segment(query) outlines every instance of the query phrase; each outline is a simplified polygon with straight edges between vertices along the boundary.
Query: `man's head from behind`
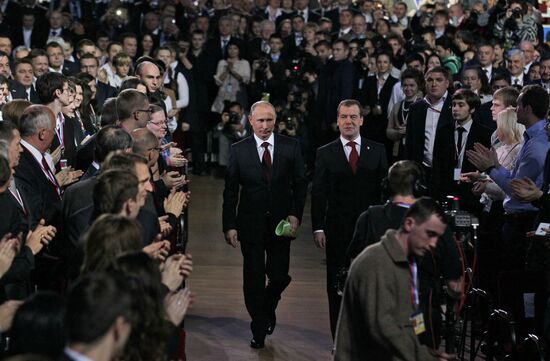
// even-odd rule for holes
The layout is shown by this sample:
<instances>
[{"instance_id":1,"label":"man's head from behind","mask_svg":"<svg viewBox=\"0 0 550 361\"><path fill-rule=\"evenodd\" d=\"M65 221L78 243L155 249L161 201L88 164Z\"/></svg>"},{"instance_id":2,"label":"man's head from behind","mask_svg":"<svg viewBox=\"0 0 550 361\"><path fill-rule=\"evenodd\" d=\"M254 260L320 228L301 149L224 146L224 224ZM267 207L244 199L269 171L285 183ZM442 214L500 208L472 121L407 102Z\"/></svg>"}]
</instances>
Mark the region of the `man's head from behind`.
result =
<instances>
[{"instance_id":1,"label":"man's head from behind","mask_svg":"<svg viewBox=\"0 0 550 361\"><path fill-rule=\"evenodd\" d=\"M408 251L409 255L422 256L436 247L438 239L445 233L446 223L443 209L438 205L436 201L428 197L422 197L413 204L406 213L402 224L400 230L407 235Z\"/></svg>"},{"instance_id":2,"label":"man's head from behind","mask_svg":"<svg viewBox=\"0 0 550 361\"><path fill-rule=\"evenodd\" d=\"M48 107L41 105L32 105L24 111L20 119L20 126L19 128L21 137L35 147L41 152L46 152L49 148L54 138L56 121L53 112Z\"/></svg>"},{"instance_id":3,"label":"man's head from behind","mask_svg":"<svg viewBox=\"0 0 550 361\"><path fill-rule=\"evenodd\" d=\"M11 121L4 121L0 122L0 140L5 141L8 147L8 158L10 165L11 169L16 168L19 162L20 154L23 150L20 144L21 137L19 131Z\"/></svg>"},{"instance_id":4,"label":"man's head from behind","mask_svg":"<svg viewBox=\"0 0 550 361\"><path fill-rule=\"evenodd\" d=\"M43 104L48 104L53 102L58 99L68 102L68 92L65 88L67 88L67 78L63 75L58 73L52 72L48 72L39 77L36 81L36 91L39 97ZM67 96L64 98L65 94Z\"/></svg>"},{"instance_id":5,"label":"man's head from behind","mask_svg":"<svg viewBox=\"0 0 550 361\"><path fill-rule=\"evenodd\" d=\"M149 109L149 102L146 95L134 89L125 89L117 96L116 106L118 118L122 126L128 131L138 128L145 127L150 118Z\"/></svg>"},{"instance_id":6,"label":"man's head from behind","mask_svg":"<svg viewBox=\"0 0 550 361\"><path fill-rule=\"evenodd\" d=\"M393 164L388 171L387 182L390 194L393 197L398 195L401 196L418 196L425 191L425 186L423 186L423 173L421 168L414 161L406 160L402 160Z\"/></svg>"},{"instance_id":7,"label":"man's head from behind","mask_svg":"<svg viewBox=\"0 0 550 361\"><path fill-rule=\"evenodd\" d=\"M72 348L87 349L91 347L100 348L103 353L108 352L108 359L114 359L121 354L131 333L132 309L132 296L127 287L127 282L118 275L96 272L83 276L73 284L67 298L66 325L68 347Z\"/></svg>"},{"instance_id":8,"label":"man's head from behind","mask_svg":"<svg viewBox=\"0 0 550 361\"><path fill-rule=\"evenodd\" d=\"M542 119L546 119L550 100L547 91L539 85L526 85L522 90L517 101L517 105L518 123L522 124L527 128Z\"/></svg>"},{"instance_id":9,"label":"man's head from behind","mask_svg":"<svg viewBox=\"0 0 550 361\"><path fill-rule=\"evenodd\" d=\"M148 159L148 164L151 168L158 161L159 155L159 140L149 129L145 128L139 128L134 130L131 134L134 141L132 150L136 153L145 157Z\"/></svg>"},{"instance_id":10,"label":"man's head from behind","mask_svg":"<svg viewBox=\"0 0 550 361\"><path fill-rule=\"evenodd\" d=\"M94 188L93 199L94 209L92 219L95 219L103 214L121 214L133 218L137 217L140 208L138 196L138 178L132 173L119 170L110 170L101 173Z\"/></svg>"},{"instance_id":11,"label":"man's head from behind","mask_svg":"<svg viewBox=\"0 0 550 361\"><path fill-rule=\"evenodd\" d=\"M102 164L110 153L118 150L127 151L131 150L133 142L131 136L127 132L120 128L111 125L102 128L98 133L96 137L96 144L94 156L95 161Z\"/></svg>"}]
</instances>

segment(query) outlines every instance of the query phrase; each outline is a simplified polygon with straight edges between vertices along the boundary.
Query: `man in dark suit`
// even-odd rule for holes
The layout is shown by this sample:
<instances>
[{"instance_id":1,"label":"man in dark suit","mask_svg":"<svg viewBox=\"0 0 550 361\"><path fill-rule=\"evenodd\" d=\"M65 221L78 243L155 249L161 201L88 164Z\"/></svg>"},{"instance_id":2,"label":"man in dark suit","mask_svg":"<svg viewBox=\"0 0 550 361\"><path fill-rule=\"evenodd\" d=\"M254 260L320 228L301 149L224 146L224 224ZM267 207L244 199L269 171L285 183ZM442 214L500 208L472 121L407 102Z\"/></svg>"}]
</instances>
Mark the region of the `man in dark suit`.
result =
<instances>
[{"instance_id":1,"label":"man in dark suit","mask_svg":"<svg viewBox=\"0 0 550 361\"><path fill-rule=\"evenodd\" d=\"M208 95L210 105L214 100L218 91L218 87L215 82L213 77L216 72L218 62L224 58L226 54L226 48L230 41L233 42L237 41L240 45L241 41L237 38L231 35L233 24L233 19L229 16L222 16L218 23L218 29L219 35L212 38L206 42L204 51L206 56L205 55L206 64L205 68L206 72L205 77L208 81ZM240 52L244 55L243 51Z\"/></svg>"},{"instance_id":2,"label":"man in dark suit","mask_svg":"<svg viewBox=\"0 0 550 361\"><path fill-rule=\"evenodd\" d=\"M292 16L296 15L300 15L303 19L305 23L317 23L317 22L321 17L320 15L310 10L308 5L310 1L306 0L296 0L294 4L294 5L296 9L292 15Z\"/></svg>"},{"instance_id":3,"label":"man in dark suit","mask_svg":"<svg viewBox=\"0 0 550 361\"><path fill-rule=\"evenodd\" d=\"M476 142L490 148L491 130L472 118L473 114L480 108L480 99L474 92L468 89L459 89L452 97L452 114L454 122L443 125L440 131L445 136L440 136L433 147L438 150L433 159L434 165L433 181L434 187L433 194L435 199L442 199L448 195L455 195L459 197L461 209L474 213L480 213L483 207L479 202L479 196L472 194L472 183L461 182L460 174L477 171L476 167L465 156L466 151L473 149Z\"/></svg>"},{"instance_id":4,"label":"man in dark suit","mask_svg":"<svg viewBox=\"0 0 550 361\"><path fill-rule=\"evenodd\" d=\"M317 121L325 137L321 143L323 144L334 139L336 134L335 130L336 108L341 101L352 97L354 88L354 66L349 60L349 47L347 42L343 40L336 40L332 45L333 58L326 63L321 69L319 76L319 86L317 102L318 106L318 112L322 117Z\"/></svg>"},{"instance_id":5,"label":"man in dark suit","mask_svg":"<svg viewBox=\"0 0 550 361\"><path fill-rule=\"evenodd\" d=\"M318 149L313 184L311 210L314 241L318 247L326 250L327 264L327 289L329 304L331 331L334 337L341 300L336 288L337 274L347 263L346 251L351 241L358 216L370 206L381 202L381 180L387 175L387 161L384 145L360 137L360 127L363 122L360 102L351 99L340 102L337 111L337 124L340 131L340 137L332 142Z\"/></svg>"},{"instance_id":6,"label":"man in dark suit","mask_svg":"<svg viewBox=\"0 0 550 361\"><path fill-rule=\"evenodd\" d=\"M96 79L96 93L95 102L98 112L101 112L104 103L107 98L116 97L116 89L112 87L108 84L98 80L97 75L98 77L99 64L98 60L93 54L89 53L85 53L80 56L79 60L80 72L89 74Z\"/></svg>"},{"instance_id":7,"label":"man in dark suit","mask_svg":"<svg viewBox=\"0 0 550 361\"><path fill-rule=\"evenodd\" d=\"M240 241L244 260L244 294L246 307L252 319L251 328L253 335L250 347L263 348L266 334L272 334L276 320L275 311L282 292L290 284L289 267L290 245L291 237L275 236L275 228L281 220L288 219L294 233L301 220L305 202L307 182L305 176L305 170L299 143L294 139L273 133L276 117L275 109L270 103L261 101L252 105L249 118L254 135L232 145L225 183L223 210L223 229L227 243L235 248ZM268 286L265 281L266 274L268 278Z\"/></svg>"},{"instance_id":8,"label":"man in dark suit","mask_svg":"<svg viewBox=\"0 0 550 361\"><path fill-rule=\"evenodd\" d=\"M437 144L444 144L445 141L452 142L448 133L440 131L446 126L453 123L451 107L452 101L448 91L451 80L451 75L448 69L441 67L435 67L428 70L425 75L426 83L426 97L418 101L411 105L407 124L405 154L406 159L412 160L422 165L424 169L429 189L432 189L433 158L433 154L437 152L435 145L437 140L441 137L446 137L443 142L437 142Z\"/></svg>"},{"instance_id":9,"label":"man in dark suit","mask_svg":"<svg viewBox=\"0 0 550 361\"><path fill-rule=\"evenodd\" d=\"M31 10L25 10L25 12L22 16L22 27L14 31L13 38L13 43L14 47L22 45L26 46L30 49L39 48L44 48L47 38L47 33L41 32L39 28L35 24L36 20L34 12Z\"/></svg>"},{"instance_id":10,"label":"man in dark suit","mask_svg":"<svg viewBox=\"0 0 550 361\"><path fill-rule=\"evenodd\" d=\"M9 101L15 99L26 99L26 93L24 87L19 83L11 78L10 62L8 54L0 50L0 75L6 77L8 81L9 95L7 100Z\"/></svg>"},{"instance_id":11,"label":"man in dark suit","mask_svg":"<svg viewBox=\"0 0 550 361\"><path fill-rule=\"evenodd\" d=\"M60 73L66 76L71 76L76 75L79 71L78 65L73 62L65 60L64 57L63 49L59 43L55 42L51 42L46 46L46 51L48 56L49 66L49 72L55 72Z\"/></svg>"},{"instance_id":12,"label":"man in dark suit","mask_svg":"<svg viewBox=\"0 0 550 361\"><path fill-rule=\"evenodd\" d=\"M15 170L15 178L18 185L26 195L30 210L35 217L31 224L37 224L39 219L44 219L46 224L59 225L59 218L61 207L61 189L55 177L55 170L51 156L47 152L55 136L55 118L52 111L48 107L40 105L33 105L25 110L20 120L21 144L23 148L19 163Z\"/></svg>"},{"instance_id":13,"label":"man in dark suit","mask_svg":"<svg viewBox=\"0 0 550 361\"><path fill-rule=\"evenodd\" d=\"M132 315L133 296L125 281L113 273L91 273L80 279L72 286L67 298L66 326L67 346L58 361L73 361L92 358L99 353L104 356L103 360L114 360L121 355L131 332L131 320L138 315Z\"/></svg>"},{"instance_id":14,"label":"man in dark suit","mask_svg":"<svg viewBox=\"0 0 550 361\"><path fill-rule=\"evenodd\" d=\"M362 135L367 138L386 145L387 154L391 154L391 150L393 146L393 142L388 140L386 136L386 130L388 122L388 115L387 110L393 87L399 80L391 76L391 57L389 53L385 52L379 52L376 57L377 69L376 75L368 76L365 81L363 89L363 96L359 99L362 104L370 109L370 113L365 116L365 124L362 129Z\"/></svg>"}]
</instances>

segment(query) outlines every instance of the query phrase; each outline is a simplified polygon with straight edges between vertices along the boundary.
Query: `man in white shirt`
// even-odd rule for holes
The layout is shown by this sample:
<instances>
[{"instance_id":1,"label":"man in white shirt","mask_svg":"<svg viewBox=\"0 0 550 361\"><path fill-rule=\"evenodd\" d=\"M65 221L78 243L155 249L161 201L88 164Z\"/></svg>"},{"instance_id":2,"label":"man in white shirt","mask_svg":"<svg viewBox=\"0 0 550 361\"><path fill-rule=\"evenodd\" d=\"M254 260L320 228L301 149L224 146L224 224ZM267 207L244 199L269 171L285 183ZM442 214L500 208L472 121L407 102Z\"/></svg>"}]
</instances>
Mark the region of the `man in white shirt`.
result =
<instances>
[{"instance_id":1,"label":"man in white shirt","mask_svg":"<svg viewBox=\"0 0 550 361\"><path fill-rule=\"evenodd\" d=\"M489 82L491 81L494 72L493 63L495 59L494 47L491 43L485 42L478 46L478 51L479 61L481 66L487 77Z\"/></svg>"}]
</instances>

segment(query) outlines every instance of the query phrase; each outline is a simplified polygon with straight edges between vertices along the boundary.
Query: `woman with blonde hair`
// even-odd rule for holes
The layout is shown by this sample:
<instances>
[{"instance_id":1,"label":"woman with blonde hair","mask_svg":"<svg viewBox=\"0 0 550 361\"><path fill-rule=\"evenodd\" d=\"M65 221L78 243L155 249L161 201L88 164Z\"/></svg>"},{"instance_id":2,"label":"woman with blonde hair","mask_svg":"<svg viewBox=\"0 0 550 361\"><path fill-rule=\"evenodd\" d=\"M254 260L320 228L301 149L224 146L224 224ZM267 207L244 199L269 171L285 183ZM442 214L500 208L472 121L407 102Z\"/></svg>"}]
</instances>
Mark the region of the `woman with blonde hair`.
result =
<instances>
[{"instance_id":1,"label":"woman with blonde hair","mask_svg":"<svg viewBox=\"0 0 550 361\"><path fill-rule=\"evenodd\" d=\"M480 202L485 205L482 216L482 223L487 228L483 231L498 235L502 228L504 221L504 211L502 203L506 195L502 189L486 174L477 172L463 174L463 180L467 181L475 182L471 192L481 196ZM501 145L496 150L497 158L500 165L511 171L515 166L517 157L523 141L523 134L526 128L521 124L517 123L517 114L514 108L511 107L504 110L497 115L497 128L496 133Z\"/></svg>"}]
</instances>

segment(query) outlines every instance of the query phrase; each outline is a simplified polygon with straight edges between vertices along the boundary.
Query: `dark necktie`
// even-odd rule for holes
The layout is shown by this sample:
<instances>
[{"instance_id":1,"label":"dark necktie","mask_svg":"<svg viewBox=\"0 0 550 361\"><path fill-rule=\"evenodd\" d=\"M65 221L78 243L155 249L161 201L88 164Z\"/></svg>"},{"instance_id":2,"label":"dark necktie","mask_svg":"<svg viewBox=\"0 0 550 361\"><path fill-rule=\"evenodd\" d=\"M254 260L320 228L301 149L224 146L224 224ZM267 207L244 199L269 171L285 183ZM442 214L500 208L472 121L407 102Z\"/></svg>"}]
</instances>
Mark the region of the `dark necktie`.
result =
<instances>
[{"instance_id":1,"label":"dark necktie","mask_svg":"<svg viewBox=\"0 0 550 361\"><path fill-rule=\"evenodd\" d=\"M351 147L351 151L349 155L349 159L348 160L351 167L353 173L356 174L358 166L359 156L359 155L355 146L357 144L353 141L351 141L346 144Z\"/></svg>"},{"instance_id":2,"label":"dark necktie","mask_svg":"<svg viewBox=\"0 0 550 361\"><path fill-rule=\"evenodd\" d=\"M456 148L457 152L456 156L457 160L457 166L458 164L458 163L462 149L463 134L467 130L461 126L460 126L456 129L457 133L457 139Z\"/></svg>"},{"instance_id":3,"label":"dark necktie","mask_svg":"<svg viewBox=\"0 0 550 361\"><path fill-rule=\"evenodd\" d=\"M272 161L271 156L269 150L269 143L267 142L263 142L261 146L264 148L264 151L262 159L262 166L264 179L268 182L271 182L271 175Z\"/></svg>"}]
</instances>

